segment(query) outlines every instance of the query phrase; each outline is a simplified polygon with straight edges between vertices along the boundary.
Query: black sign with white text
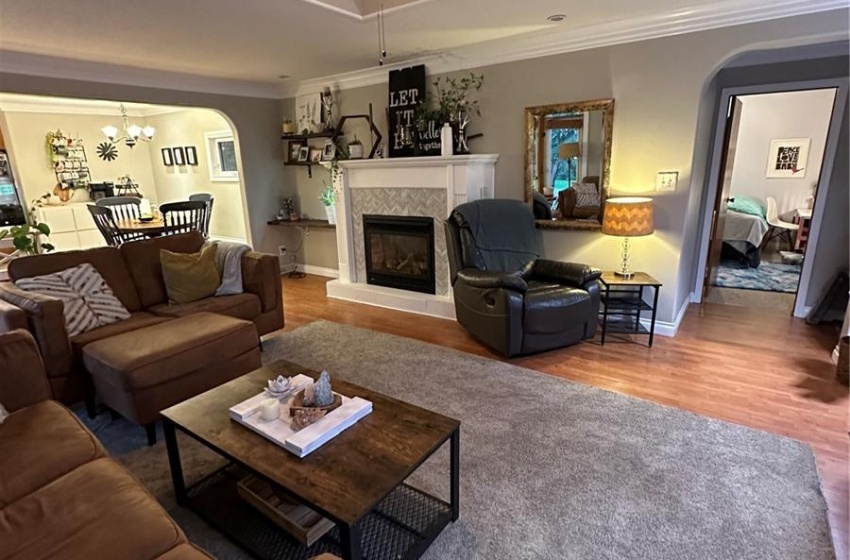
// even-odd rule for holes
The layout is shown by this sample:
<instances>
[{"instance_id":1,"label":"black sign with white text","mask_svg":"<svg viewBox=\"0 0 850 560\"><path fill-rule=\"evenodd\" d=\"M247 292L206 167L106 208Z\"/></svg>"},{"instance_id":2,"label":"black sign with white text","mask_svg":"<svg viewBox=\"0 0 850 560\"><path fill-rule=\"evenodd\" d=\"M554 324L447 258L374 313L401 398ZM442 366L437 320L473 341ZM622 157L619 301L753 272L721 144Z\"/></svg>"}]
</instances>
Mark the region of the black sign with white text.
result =
<instances>
[{"instance_id":1,"label":"black sign with white text","mask_svg":"<svg viewBox=\"0 0 850 560\"><path fill-rule=\"evenodd\" d=\"M415 115L417 107L424 100L426 84L425 65L417 66L389 72L389 93L388 106L389 128L389 157L409 157L414 155L414 148L411 142L405 143L405 139L411 140L415 125ZM412 134L405 134L405 129Z\"/></svg>"}]
</instances>

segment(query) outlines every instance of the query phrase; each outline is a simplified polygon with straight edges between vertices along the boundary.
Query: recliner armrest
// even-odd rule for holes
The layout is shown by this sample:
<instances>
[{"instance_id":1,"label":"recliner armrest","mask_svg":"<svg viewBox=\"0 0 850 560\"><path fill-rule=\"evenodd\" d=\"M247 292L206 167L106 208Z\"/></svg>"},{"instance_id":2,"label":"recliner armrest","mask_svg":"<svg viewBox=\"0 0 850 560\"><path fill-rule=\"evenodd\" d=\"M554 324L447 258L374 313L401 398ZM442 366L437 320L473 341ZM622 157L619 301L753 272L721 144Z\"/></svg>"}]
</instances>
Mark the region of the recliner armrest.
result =
<instances>
[{"instance_id":1,"label":"recliner armrest","mask_svg":"<svg viewBox=\"0 0 850 560\"><path fill-rule=\"evenodd\" d=\"M458 280L462 281L471 287L485 289L507 289L524 293L527 291L528 286L526 282L519 273L510 273L486 271L470 268L458 271Z\"/></svg>"},{"instance_id":2,"label":"recliner armrest","mask_svg":"<svg viewBox=\"0 0 850 560\"><path fill-rule=\"evenodd\" d=\"M568 283L577 287L582 287L589 282L597 280L601 275L601 270L597 268L582 264L556 261L544 259L536 259L532 271L532 277L545 280L564 282Z\"/></svg>"}]
</instances>

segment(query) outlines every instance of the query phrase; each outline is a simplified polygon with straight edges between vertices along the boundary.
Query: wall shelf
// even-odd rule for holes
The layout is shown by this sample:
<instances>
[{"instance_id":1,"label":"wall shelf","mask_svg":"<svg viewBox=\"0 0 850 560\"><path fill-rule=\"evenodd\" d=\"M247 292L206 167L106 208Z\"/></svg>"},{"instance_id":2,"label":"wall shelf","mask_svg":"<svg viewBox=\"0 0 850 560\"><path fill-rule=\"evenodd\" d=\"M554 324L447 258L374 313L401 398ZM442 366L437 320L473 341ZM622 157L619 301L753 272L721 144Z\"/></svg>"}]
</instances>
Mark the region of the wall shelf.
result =
<instances>
[{"instance_id":1,"label":"wall shelf","mask_svg":"<svg viewBox=\"0 0 850 560\"><path fill-rule=\"evenodd\" d=\"M292 141L303 140L301 141L317 138L332 138L335 134L335 130L331 130L323 132L315 133L311 133L306 135L300 134L282 134L281 137L282 140L294 140Z\"/></svg>"},{"instance_id":2,"label":"wall shelf","mask_svg":"<svg viewBox=\"0 0 850 560\"><path fill-rule=\"evenodd\" d=\"M279 220L275 219L267 222L268 225L272 225L290 227L310 228L329 229L335 229L337 225L331 224L326 220L311 219L289 220Z\"/></svg>"}]
</instances>

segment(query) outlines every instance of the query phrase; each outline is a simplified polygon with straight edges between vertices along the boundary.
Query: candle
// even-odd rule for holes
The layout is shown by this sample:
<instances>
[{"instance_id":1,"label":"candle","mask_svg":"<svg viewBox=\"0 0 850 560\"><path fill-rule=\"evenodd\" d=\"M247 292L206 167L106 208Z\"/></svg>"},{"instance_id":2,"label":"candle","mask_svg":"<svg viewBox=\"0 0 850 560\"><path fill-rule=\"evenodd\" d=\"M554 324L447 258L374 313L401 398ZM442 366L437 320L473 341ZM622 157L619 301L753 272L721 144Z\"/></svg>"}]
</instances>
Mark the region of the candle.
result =
<instances>
[{"instance_id":1,"label":"candle","mask_svg":"<svg viewBox=\"0 0 850 560\"><path fill-rule=\"evenodd\" d=\"M280 404L278 400L273 398L269 398L262 401L260 409L261 418L265 421L272 421L278 419L280 414Z\"/></svg>"},{"instance_id":2,"label":"candle","mask_svg":"<svg viewBox=\"0 0 850 560\"><path fill-rule=\"evenodd\" d=\"M139 208L141 217L147 218L152 217L152 209L151 202L149 199L141 198Z\"/></svg>"}]
</instances>

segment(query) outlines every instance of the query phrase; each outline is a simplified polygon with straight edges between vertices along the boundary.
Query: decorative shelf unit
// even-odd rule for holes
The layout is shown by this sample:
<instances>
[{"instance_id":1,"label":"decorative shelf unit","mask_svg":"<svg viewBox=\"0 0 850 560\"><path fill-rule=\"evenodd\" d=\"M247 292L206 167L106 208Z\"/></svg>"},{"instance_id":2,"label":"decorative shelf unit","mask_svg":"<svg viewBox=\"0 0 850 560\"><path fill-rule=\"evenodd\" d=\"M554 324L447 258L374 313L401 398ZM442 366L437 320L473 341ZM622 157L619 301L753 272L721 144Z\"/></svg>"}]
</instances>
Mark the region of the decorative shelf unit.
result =
<instances>
[{"instance_id":1,"label":"decorative shelf unit","mask_svg":"<svg viewBox=\"0 0 850 560\"><path fill-rule=\"evenodd\" d=\"M326 220L311 219L289 220L279 220L275 219L267 222L268 225L282 226L287 227L312 228L325 229L335 229L337 225L331 224Z\"/></svg>"}]
</instances>

